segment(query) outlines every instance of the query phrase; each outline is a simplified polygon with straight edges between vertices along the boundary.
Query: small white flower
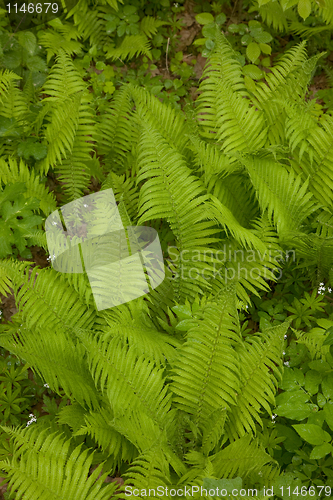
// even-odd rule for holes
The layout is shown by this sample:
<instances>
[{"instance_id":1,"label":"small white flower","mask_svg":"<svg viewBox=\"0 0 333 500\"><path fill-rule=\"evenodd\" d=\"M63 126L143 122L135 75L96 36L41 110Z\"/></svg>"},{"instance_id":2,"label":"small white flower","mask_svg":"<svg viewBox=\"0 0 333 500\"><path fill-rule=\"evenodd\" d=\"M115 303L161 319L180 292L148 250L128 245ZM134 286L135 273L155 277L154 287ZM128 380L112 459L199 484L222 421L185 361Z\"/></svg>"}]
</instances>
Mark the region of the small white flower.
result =
<instances>
[{"instance_id":1,"label":"small white flower","mask_svg":"<svg viewBox=\"0 0 333 500\"><path fill-rule=\"evenodd\" d=\"M33 414L32 413L29 415L30 419L27 423L26 426L27 428L32 423L37 421L37 417Z\"/></svg>"}]
</instances>

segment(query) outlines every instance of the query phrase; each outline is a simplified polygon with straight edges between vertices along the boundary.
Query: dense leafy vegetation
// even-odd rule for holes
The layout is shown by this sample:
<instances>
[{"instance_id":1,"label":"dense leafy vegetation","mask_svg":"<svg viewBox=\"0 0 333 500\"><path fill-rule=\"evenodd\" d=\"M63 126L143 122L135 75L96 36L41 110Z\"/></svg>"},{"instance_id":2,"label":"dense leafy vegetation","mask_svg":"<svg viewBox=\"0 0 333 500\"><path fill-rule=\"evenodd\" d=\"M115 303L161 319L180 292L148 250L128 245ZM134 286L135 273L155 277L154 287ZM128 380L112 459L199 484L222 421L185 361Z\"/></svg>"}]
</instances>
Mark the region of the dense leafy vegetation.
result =
<instances>
[{"instance_id":1,"label":"dense leafy vegetation","mask_svg":"<svg viewBox=\"0 0 333 500\"><path fill-rule=\"evenodd\" d=\"M1 423L0 466L7 488L5 499L86 500L124 498L125 490L145 499L148 489L174 490L173 498L210 498L209 489L219 487L223 498L253 498L247 489L257 489L259 499L329 498L333 484L333 168L332 42L333 8L329 0L210 2L80 0L76 5L64 2L58 17L24 19L21 25L2 3L0 32L0 288L3 316L0 328L0 407ZM44 220L57 208L92 193L112 188L124 226L153 226L158 232L164 256L165 280L147 295L113 308L98 311L86 274L59 273L50 266ZM121 292L122 280L113 285Z\"/></svg>"}]
</instances>

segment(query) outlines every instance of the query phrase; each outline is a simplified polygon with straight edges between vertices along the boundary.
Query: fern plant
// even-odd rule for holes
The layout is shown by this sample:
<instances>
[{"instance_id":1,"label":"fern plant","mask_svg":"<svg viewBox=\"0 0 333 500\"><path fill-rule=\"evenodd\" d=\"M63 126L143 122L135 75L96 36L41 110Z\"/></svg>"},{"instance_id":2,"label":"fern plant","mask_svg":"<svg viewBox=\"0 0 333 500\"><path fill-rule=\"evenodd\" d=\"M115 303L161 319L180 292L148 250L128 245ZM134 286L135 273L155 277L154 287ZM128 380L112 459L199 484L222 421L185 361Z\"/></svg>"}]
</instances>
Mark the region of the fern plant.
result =
<instances>
[{"instance_id":1,"label":"fern plant","mask_svg":"<svg viewBox=\"0 0 333 500\"><path fill-rule=\"evenodd\" d=\"M294 249L298 265L309 269L307 277L315 282L327 269L326 282L331 283L332 259L330 251L332 209L331 160L333 126L330 114L318 118L304 97L318 58L307 59L304 42L286 52L253 92L247 89L239 60L224 37L217 30L214 49L202 81L197 106L185 113L172 109L145 90L129 84L115 95L111 108L102 116L96 115L84 82L67 53L61 49L42 90L47 103L36 117L35 126L47 144L47 156L36 165L41 174L54 170L59 176L69 201L82 196L90 180L93 151L103 179L103 188L113 188L124 225L152 224L164 237L165 281L150 294L109 310L98 311L86 275L62 274L50 268L30 268L29 263L4 258L0 263L0 291L6 296L12 289L18 309L11 322L2 326L0 344L27 362L50 387L70 403L60 409L56 421L38 421L26 429L4 429L14 440L14 453L1 463L12 491L19 498L37 500L46 498L91 499L124 494L96 479L102 468L105 475L121 470L125 479L125 492L137 490L143 499L148 489L160 487L180 490L175 496L182 497L191 486L194 498L210 498L198 488L206 480L241 479L245 488L257 487L262 499L273 498L262 489L286 480L267 443L268 421L272 417L277 389L283 382L285 337L289 331L289 319L274 326L261 322L261 331L247 330L243 315L252 298L270 289L278 279L276 273L287 266L287 249ZM95 461L102 465L90 476L90 467ZM5 90L11 81L6 73L2 84ZM31 175L31 189L40 192ZM251 498L240 494L230 498ZM322 252L312 251L315 244Z\"/></svg>"}]
</instances>

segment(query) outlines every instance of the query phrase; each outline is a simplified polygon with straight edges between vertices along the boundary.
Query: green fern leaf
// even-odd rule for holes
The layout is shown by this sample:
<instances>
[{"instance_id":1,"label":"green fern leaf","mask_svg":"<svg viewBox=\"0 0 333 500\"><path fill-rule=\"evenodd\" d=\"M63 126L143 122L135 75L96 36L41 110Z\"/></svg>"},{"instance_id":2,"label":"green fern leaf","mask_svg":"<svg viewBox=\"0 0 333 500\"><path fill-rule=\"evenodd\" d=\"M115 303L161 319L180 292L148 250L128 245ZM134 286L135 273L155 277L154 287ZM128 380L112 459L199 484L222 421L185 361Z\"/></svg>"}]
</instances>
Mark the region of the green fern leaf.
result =
<instances>
[{"instance_id":1,"label":"green fern leaf","mask_svg":"<svg viewBox=\"0 0 333 500\"><path fill-rule=\"evenodd\" d=\"M109 48L105 56L107 60L108 59L116 60L117 59L123 60L129 58L131 59L139 55L144 54L150 59L152 58L151 51L151 47L149 42L147 38L144 34L139 34L137 35L127 35L121 43L119 47L115 48Z\"/></svg>"},{"instance_id":2,"label":"green fern leaf","mask_svg":"<svg viewBox=\"0 0 333 500\"><path fill-rule=\"evenodd\" d=\"M68 500L108 500L115 491L117 485L113 484L103 485L106 474L98 478L102 468L100 465L89 477L89 472L93 459L93 454L87 450L83 450L81 445L73 449L71 441L65 439L64 435L58 433L49 435L48 429L41 432L36 427L28 431L5 428L6 432L14 439L14 454L12 458L1 462L1 468L6 471L10 480L9 485L18 500L24 497L33 500L57 500L62 497Z\"/></svg>"},{"instance_id":3,"label":"green fern leaf","mask_svg":"<svg viewBox=\"0 0 333 500\"><path fill-rule=\"evenodd\" d=\"M194 425L202 432L204 431L213 411L224 408L228 409L234 402L239 389L239 362L236 347L240 340L236 327L233 290L221 293L218 304L209 303L202 309L202 316L198 321L198 326L191 328L188 332L186 341L180 349L178 356L174 363L171 389L174 393L174 404L181 410L193 415Z\"/></svg>"},{"instance_id":4,"label":"green fern leaf","mask_svg":"<svg viewBox=\"0 0 333 500\"><path fill-rule=\"evenodd\" d=\"M270 405L274 405L274 395L282 378L283 362L283 350L284 336L289 326L289 323L285 323L266 331L262 334L257 336L248 336L242 347L238 349L240 360L241 376L240 389L237 396L237 403L228 411L228 419L226 425L226 431L230 439L234 439L238 436L241 437L248 433L255 433L255 421L261 423L260 413L262 407L271 415L271 410Z\"/></svg>"}]
</instances>

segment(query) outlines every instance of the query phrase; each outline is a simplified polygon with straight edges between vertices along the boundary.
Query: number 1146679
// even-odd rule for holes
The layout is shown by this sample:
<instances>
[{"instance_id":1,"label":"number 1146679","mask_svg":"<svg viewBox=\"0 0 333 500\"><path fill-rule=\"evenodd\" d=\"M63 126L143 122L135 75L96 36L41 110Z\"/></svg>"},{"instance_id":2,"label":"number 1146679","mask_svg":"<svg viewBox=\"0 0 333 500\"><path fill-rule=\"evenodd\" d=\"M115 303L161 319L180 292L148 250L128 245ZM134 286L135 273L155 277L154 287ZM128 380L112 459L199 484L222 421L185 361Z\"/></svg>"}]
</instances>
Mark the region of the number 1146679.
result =
<instances>
[{"instance_id":1,"label":"number 1146679","mask_svg":"<svg viewBox=\"0 0 333 500\"><path fill-rule=\"evenodd\" d=\"M332 488L329 486L323 486L297 487L299 486L293 488L289 486L285 487L281 486L282 487L278 488L281 492L282 497L287 496L314 497L316 498L329 497L331 496Z\"/></svg>"},{"instance_id":2,"label":"number 1146679","mask_svg":"<svg viewBox=\"0 0 333 500\"><path fill-rule=\"evenodd\" d=\"M45 14L50 13L54 14L58 13L59 7L57 3L25 3L21 4L15 3L15 4L9 2L6 6L9 14L15 13L16 14L20 13L25 14Z\"/></svg>"}]
</instances>

